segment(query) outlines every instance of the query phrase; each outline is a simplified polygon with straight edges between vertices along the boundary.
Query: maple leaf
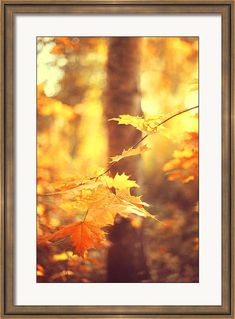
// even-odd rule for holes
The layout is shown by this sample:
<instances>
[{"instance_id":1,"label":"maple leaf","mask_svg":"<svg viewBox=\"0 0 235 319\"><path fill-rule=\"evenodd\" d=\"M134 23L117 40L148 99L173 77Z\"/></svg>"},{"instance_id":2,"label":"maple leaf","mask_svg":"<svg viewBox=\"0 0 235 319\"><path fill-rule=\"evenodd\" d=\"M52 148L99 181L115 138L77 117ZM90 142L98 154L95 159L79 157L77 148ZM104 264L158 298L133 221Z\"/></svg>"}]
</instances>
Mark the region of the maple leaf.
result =
<instances>
[{"instance_id":1,"label":"maple leaf","mask_svg":"<svg viewBox=\"0 0 235 319\"><path fill-rule=\"evenodd\" d=\"M57 231L52 234L48 235L43 238L39 238L38 243L41 244L47 242L55 242L60 239L67 237L69 237L74 248L74 252L84 258L86 251L93 248L100 248L101 242L105 240L105 232L98 226L91 222L86 221L82 222L78 222L66 226L63 226Z\"/></svg>"},{"instance_id":2,"label":"maple leaf","mask_svg":"<svg viewBox=\"0 0 235 319\"><path fill-rule=\"evenodd\" d=\"M127 125L131 125L137 129L141 131L143 131L144 125L144 118L142 117L136 116L132 116L128 114L123 114L125 115L121 115L117 118L113 118L109 120L116 121L120 124Z\"/></svg>"},{"instance_id":3,"label":"maple leaf","mask_svg":"<svg viewBox=\"0 0 235 319\"><path fill-rule=\"evenodd\" d=\"M128 217L133 214L138 216L145 217L143 218L149 217L155 219L154 215L150 214L144 207L148 207L149 205L141 200L141 198L137 196L132 196L128 190L124 190L126 191L118 191L116 195L116 196L119 201L119 214L124 217Z\"/></svg>"},{"instance_id":4,"label":"maple leaf","mask_svg":"<svg viewBox=\"0 0 235 319\"><path fill-rule=\"evenodd\" d=\"M133 187L139 187L139 186L135 181L131 180L129 180L129 176L128 176L124 173L120 175L121 174L117 173L114 178L110 177L111 176L106 176L102 179L104 184L105 185L109 188L115 187L113 188L120 190L125 189L129 189Z\"/></svg>"},{"instance_id":5,"label":"maple leaf","mask_svg":"<svg viewBox=\"0 0 235 319\"><path fill-rule=\"evenodd\" d=\"M46 197L48 200L48 205L52 204L52 208L56 206L61 209L68 214L69 213L76 214L76 218L83 219L86 211L89 211L86 218L87 221L92 221L101 226L110 225L114 223L115 216L117 212L112 210L111 207L112 202L115 200L115 197L111 190L106 186L98 183L98 187L89 189L87 188L81 189L82 185L78 187L71 189L55 192Z\"/></svg>"},{"instance_id":6,"label":"maple leaf","mask_svg":"<svg viewBox=\"0 0 235 319\"><path fill-rule=\"evenodd\" d=\"M110 225L114 224L115 217L118 212L118 208L116 206L115 208L116 199L115 194L113 194L111 190L107 187L105 186L101 186L91 193L89 199L87 198L88 209L88 213L86 219L88 221L94 221L98 224L102 226Z\"/></svg>"},{"instance_id":7,"label":"maple leaf","mask_svg":"<svg viewBox=\"0 0 235 319\"><path fill-rule=\"evenodd\" d=\"M54 194L65 192L72 190L76 191L89 190L94 189L103 184L99 181L97 181L90 179L75 179L77 180L73 180L66 182L60 183L56 183L51 186L54 186Z\"/></svg>"},{"instance_id":8,"label":"maple leaf","mask_svg":"<svg viewBox=\"0 0 235 319\"><path fill-rule=\"evenodd\" d=\"M143 217L153 217L153 215L152 215L143 208L141 207L139 207L133 204L132 203L121 199L121 204L120 202L119 207L120 209L119 214L124 217L130 217L128 216L132 214L137 215Z\"/></svg>"},{"instance_id":9,"label":"maple leaf","mask_svg":"<svg viewBox=\"0 0 235 319\"><path fill-rule=\"evenodd\" d=\"M114 224L115 218L117 214L121 215L123 217L127 218L134 214L143 217L149 217L153 218L155 217L144 209L144 205L145 207L150 206L146 203L141 201L141 197L132 196L128 188L120 190L116 189L116 194L112 193L108 188L102 188L101 193L103 194L103 198L98 201L89 205L89 211L87 215L86 220L94 221L98 224L104 226L109 224L110 225Z\"/></svg>"},{"instance_id":10,"label":"maple leaf","mask_svg":"<svg viewBox=\"0 0 235 319\"><path fill-rule=\"evenodd\" d=\"M57 182L51 183L48 189L47 193L40 193L41 196L46 196L59 195L65 193L73 192L74 194L83 190L90 190L95 189L103 183L96 178L92 177L82 177L69 179L65 180L62 182Z\"/></svg>"},{"instance_id":11,"label":"maple leaf","mask_svg":"<svg viewBox=\"0 0 235 319\"><path fill-rule=\"evenodd\" d=\"M65 212L74 215L82 221L86 215L86 221L95 223L97 226L102 227L109 225L113 225L117 214L127 218L133 215L144 217L149 217L154 218L150 213L146 211L144 207L150 206L148 204L141 201L140 197L130 195L130 189L134 187L139 187L135 181L130 180L128 176L124 173L120 175L117 173L114 178L105 175L95 179L77 178L60 183L55 183L53 189L52 193L46 194L48 199L47 205L52 205L52 210L56 206Z\"/></svg>"},{"instance_id":12,"label":"maple leaf","mask_svg":"<svg viewBox=\"0 0 235 319\"><path fill-rule=\"evenodd\" d=\"M158 128L162 122L170 116L174 114L175 113L169 113L171 114L163 115L159 115L143 118L145 117L133 116L127 114L121 115L117 118L113 118L109 120L117 121L119 125L120 124L125 125L131 125L142 132L149 134L153 134L157 132L158 132Z\"/></svg>"},{"instance_id":13,"label":"maple leaf","mask_svg":"<svg viewBox=\"0 0 235 319\"><path fill-rule=\"evenodd\" d=\"M142 154L147 151L151 149L146 145L142 145L135 148L130 148L127 150L123 150L122 154L121 155L117 155L113 157L111 157L111 159L110 163L117 162L124 158L137 155Z\"/></svg>"},{"instance_id":14,"label":"maple leaf","mask_svg":"<svg viewBox=\"0 0 235 319\"><path fill-rule=\"evenodd\" d=\"M149 207L150 205L145 202L144 203L141 199L141 196L132 196L130 193L130 189L127 189L123 190L117 190L116 192L116 196L120 199L124 200L133 204L139 207L141 207L146 206L144 207Z\"/></svg>"},{"instance_id":15,"label":"maple leaf","mask_svg":"<svg viewBox=\"0 0 235 319\"><path fill-rule=\"evenodd\" d=\"M142 202L139 197L131 196L128 188L120 190L116 189L114 194L108 187L103 186L98 188L92 195L88 204L88 213L86 217L86 221L94 221L98 224L102 226L109 225L113 225L115 220L116 215L119 214L125 217L129 217L128 212L132 211L132 213L141 216L146 215L142 210L140 213L140 210L144 205L147 206L147 204ZM136 210L134 213L134 205L136 205Z\"/></svg>"},{"instance_id":16,"label":"maple leaf","mask_svg":"<svg viewBox=\"0 0 235 319\"><path fill-rule=\"evenodd\" d=\"M111 192L108 188L102 190L103 195L103 199L93 204L89 208L89 212L87 215L87 220L94 219L97 223L101 223L113 224L117 213L123 217L127 218L134 214L143 217L149 217L154 218L154 216L149 213L144 207L148 207L149 205L141 200L141 198L137 196L132 196L130 193L130 188L124 188L118 189L116 187L115 194Z\"/></svg>"}]
</instances>

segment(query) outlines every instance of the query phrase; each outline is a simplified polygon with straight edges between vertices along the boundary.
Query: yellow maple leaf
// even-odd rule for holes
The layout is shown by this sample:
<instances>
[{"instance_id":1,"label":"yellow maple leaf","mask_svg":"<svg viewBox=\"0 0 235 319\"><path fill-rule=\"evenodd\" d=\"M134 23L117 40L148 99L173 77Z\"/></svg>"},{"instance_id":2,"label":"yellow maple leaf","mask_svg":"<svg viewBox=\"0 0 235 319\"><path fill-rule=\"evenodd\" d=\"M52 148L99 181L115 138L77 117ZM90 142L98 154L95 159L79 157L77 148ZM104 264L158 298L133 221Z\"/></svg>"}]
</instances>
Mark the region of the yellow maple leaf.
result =
<instances>
[{"instance_id":1,"label":"yellow maple leaf","mask_svg":"<svg viewBox=\"0 0 235 319\"><path fill-rule=\"evenodd\" d=\"M118 190L129 189L133 187L139 187L139 186L135 181L131 180L129 180L129 176L128 176L124 173L120 175L121 174L117 173L114 178L113 178L109 176L105 176L102 178L104 185L105 185L109 188L113 188L112 187Z\"/></svg>"},{"instance_id":2,"label":"yellow maple leaf","mask_svg":"<svg viewBox=\"0 0 235 319\"><path fill-rule=\"evenodd\" d=\"M99 191L102 196L97 196L98 201L90 202L88 212L86 218L87 221L94 221L101 226L110 225L114 224L115 218L117 214L121 215L121 216L126 218L134 214L143 217L148 217L155 218L151 214L144 209L144 207L150 206L146 203L141 201L140 197L132 196L129 191L129 189L120 190L116 189L116 194L112 193L109 188L101 187Z\"/></svg>"},{"instance_id":3,"label":"yellow maple leaf","mask_svg":"<svg viewBox=\"0 0 235 319\"><path fill-rule=\"evenodd\" d=\"M109 120L117 121L119 125L120 124L127 125L131 125L137 129L141 131L143 131L144 125L144 118L142 117L136 116L132 116L128 114L125 114L121 115L117 118L113 118Z\"/></svg>"},{"instance_id":4,"label":"yellow maple leaf","mask_svg":"<svg viewBox=\"0 0 235 319\"><path fill-rule=\"evenodd\" d=\"M131 125L142 132L149 134L153 134L157 132L158 132L158 128L164 120L173 115L173 113L169 113L171 114L163 115L159 114L159 115L143 118L145 117L133 116L127 114L121 115L117 118L114 118L110 119L118 122L118 124L129 125Z\"/></svg>"},{"instance_id":5,"label":"yellow maple leaf","mask_svg":"<svg viewBox=\"0 0 235 319\"><path fill-rule=\"evenodd\" d=\"M39 194L42 196L57 195L72 191L74 192L78 192L84 190L88 190L95 189L103 183L99 181L94 178L87 178L82 178L71 179L62 182L58 182L50 184L50 192L49 192L45 194Z\"/></svg>"},{"instance_id":6,"label":"yellow maple leaf","mask_svg":"<svg viewBox=\"0 0 235 319\"><path fill-rule=\"evenodd\" d=\"M140 197L137 197L129 195L125 192L119 191L116 196L119 201L118 206L119 204L119 214L124 217L128 217L133 214L138 216L154 218L154 216L147 211L144 207L145 206L150 206L146 203L141 201Z\"/></svg>"}]
</instances>

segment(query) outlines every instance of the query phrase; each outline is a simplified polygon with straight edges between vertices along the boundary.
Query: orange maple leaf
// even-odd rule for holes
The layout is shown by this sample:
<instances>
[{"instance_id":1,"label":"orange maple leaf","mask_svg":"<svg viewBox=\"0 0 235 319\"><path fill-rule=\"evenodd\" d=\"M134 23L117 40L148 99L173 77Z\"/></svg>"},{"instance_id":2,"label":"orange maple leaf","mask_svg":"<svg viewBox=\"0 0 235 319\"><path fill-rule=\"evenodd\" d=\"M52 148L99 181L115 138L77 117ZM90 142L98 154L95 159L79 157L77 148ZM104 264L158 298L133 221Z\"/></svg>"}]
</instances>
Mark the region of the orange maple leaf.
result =
<instances>
[{"instance_id":1,"label":"orange maple leaf","mask_svg":"<svg viewBox=\"0 0 235 319\"><path fill-rule=\"evenodd\" d=\"M74 252L83 257L84 257L87 250L94 248L100 248L101 242L105 240L105 232L99 227L93 223L84 221L85 222L79 222L68 225L62 227L57 231L52 234L45 236L38 240L39 244L42 244L46 242L55 242L61 238L70 237L72 244L74 248Z\"/></svg>"}]
</instances>

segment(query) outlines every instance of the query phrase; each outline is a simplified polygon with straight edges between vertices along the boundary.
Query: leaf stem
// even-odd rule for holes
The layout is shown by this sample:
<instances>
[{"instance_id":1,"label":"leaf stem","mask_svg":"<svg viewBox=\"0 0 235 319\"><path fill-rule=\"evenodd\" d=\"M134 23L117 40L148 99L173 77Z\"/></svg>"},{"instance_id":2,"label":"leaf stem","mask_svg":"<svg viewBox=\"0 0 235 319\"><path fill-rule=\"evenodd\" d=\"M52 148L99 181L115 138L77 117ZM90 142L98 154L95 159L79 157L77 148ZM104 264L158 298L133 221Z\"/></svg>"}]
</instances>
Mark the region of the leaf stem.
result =
<instances>
[{"instance_id":1,"label":"leaf stem","mask_svg":"<svg viewBox=\"0 0 235 319\"><path fill-rule=\"evenodd\" d=\"M88 214L88 210L89 212L88 208L83 218L82 223L84 223L86 218Z\"/></svg>"}]
</instances>

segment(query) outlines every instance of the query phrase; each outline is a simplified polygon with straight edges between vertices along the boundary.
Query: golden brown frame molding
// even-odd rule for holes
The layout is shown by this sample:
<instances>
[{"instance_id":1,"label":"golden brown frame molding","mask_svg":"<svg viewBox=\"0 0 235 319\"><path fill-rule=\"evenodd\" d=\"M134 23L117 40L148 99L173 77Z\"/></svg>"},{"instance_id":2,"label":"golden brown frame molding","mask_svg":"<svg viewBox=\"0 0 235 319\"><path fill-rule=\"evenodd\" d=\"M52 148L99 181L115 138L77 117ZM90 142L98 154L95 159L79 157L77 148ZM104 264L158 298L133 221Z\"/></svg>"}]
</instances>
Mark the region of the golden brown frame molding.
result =
<instances>
[{"instance_id":1,"label":"golden brown frame molding","mask_svg":"<svg viewBox=\"0 0 235 319\"><path fill-rule=\"evenodd\" d=\"M216 1L204 0L165 0L161 1L151 0L119 0L115 1L95 0L5 0L1 0L1 134L0 138L1 142L1 318L114 318L118 317L127 318L234 318L234 203L233 199L234 193L234 63L234 0L220 0ZM222 15L222 134L222 170L223 174L222 183L222 306L216 306L18 306L14 305L14 181L14 98L13 94L14 90L14 17L20 13L28 14L33 13L71 13L75 13L134 14L169 13L210 14L214 13Z\"/></svg>"}]
</instances>

